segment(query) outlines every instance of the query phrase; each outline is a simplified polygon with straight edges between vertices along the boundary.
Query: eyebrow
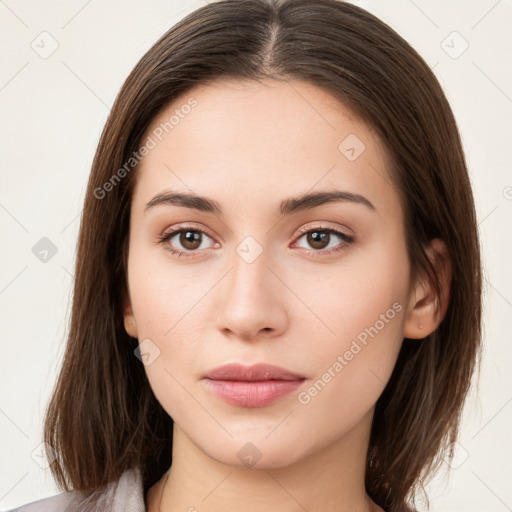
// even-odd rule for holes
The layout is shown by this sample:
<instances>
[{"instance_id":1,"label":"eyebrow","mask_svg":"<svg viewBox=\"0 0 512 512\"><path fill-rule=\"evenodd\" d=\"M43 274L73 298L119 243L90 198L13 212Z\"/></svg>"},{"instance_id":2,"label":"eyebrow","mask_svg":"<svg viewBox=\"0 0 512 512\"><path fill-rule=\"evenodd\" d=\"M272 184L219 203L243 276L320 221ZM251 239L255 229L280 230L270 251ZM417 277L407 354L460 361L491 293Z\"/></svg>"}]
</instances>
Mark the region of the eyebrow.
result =
<instances>
[{"instance_id":1,"label":"eyebrow","mask_svg":"<svg viewBox=\"0 0 512 512\"><path fill-rule=\"evenodd\" d=\"M309 193L296 197L287 198L281 202L279 210L281 215L287 215L311 209L326 204L336 202L348 202L363 205L371 210L376 211L375 207L368 199L361 195L345 191L335 190ZM189 193L171 191L170 189L159 193L148 202L145 207L145 212L152 208L161 205L172 205L184 207L214 214L222 218L223 214L220 204L215 200Z\"/></svg>"}]
</instances>

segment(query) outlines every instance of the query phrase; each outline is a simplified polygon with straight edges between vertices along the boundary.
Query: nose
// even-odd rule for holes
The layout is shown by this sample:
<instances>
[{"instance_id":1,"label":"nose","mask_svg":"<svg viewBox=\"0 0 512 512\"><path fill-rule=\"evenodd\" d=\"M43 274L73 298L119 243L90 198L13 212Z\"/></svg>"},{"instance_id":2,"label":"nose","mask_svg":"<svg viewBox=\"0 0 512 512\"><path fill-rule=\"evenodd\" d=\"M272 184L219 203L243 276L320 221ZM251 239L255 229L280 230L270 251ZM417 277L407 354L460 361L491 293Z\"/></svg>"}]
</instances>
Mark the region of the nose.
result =
<instances>
[{"instance_id":1,"label":"nose","mask_svg":"<svg viewBox=\"0 0 512 512\"><path fill-rule=\"evenodd\" d=\"M217 317L217 327L224 335L249 341L260 339L277 337L286 330L288 323L288 317L286 305L288 294L282 279L276 277L279 272L278 266L269 261L266 250L253 261L235 252L231 260L233 266L218 291L219 309Z\"/></svg>"}]
</instances>

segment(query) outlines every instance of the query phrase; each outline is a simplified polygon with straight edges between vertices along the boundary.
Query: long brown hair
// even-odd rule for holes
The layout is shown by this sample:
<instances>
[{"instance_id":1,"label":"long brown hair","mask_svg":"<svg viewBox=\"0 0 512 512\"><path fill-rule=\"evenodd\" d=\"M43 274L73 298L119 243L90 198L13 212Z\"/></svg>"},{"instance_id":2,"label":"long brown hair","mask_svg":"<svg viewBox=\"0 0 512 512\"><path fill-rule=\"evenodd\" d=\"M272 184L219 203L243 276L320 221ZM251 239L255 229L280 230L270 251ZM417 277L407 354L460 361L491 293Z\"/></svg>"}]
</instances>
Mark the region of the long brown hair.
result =
<instances>
[{"instance_id":1,"label":"long brown hair","mask_svg":"<svg viewBox=\"0 0 512 512\"><path fill-rule=\"evenodd\" d=\"M413 270L427 275L437 287L436 275L424 249L433 238L441 238L447 246L453 268L448 312L435 333L422 340L405 340L391 378L376 406L367 460L366 490L374 501L388 511L407 510L425 477L436 469L441 451L457 438L462 409L480 353L481 315L481 274L479 244L474 203L461 142L452 111L434 74L413 48L383 22L359 7L337 0L219 0L194 11L164 34L135 66L119 92L101 136L90 174L79 234L70 329L62 368L45 416L44 439L59 456L50 467L60 489L93 490L118 479L124 471L136 467L141 470L145 493L171 465L173 422L155 398L141 363L133 354L137 344L124 330L122 304L127 291L126 280L129 216L136 167L126 167L150 122L169 102L192 87L221 78L250 79L305 80L331 93L377 132L388 151L392 165L388 171L403 201L408 250Z\"/></svg>"}]
</instances>

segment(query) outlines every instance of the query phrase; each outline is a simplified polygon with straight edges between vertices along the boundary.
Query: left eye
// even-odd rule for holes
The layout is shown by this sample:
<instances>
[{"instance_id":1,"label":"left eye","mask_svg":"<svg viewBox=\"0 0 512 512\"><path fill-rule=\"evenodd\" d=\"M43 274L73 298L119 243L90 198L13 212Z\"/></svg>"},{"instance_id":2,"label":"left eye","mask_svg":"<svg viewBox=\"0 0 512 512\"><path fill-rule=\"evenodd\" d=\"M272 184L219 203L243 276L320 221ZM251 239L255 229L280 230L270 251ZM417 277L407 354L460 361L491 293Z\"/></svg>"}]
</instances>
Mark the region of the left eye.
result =
<instances>
[{"instance_id":1,"label":"left eye","mask_svg":"<svg viewBox=\"0 0 512 512\"><path fill-rule=\"evenodd\" d=\"M334 243L334 247L338 246L338 248L333 250L341 250L345 244L349 244L354 242L354 238L341 231L330 228L315 228L317 229L312 229L302 234L298 239L299 240L305 237L308 245L313 248L313 252L324 252L328 253L333 252L331 242L333 241L333 237L345 243L339 244ZM311 250L307 247L302 247L307 250Z\"/></svg>"}]
</instances>

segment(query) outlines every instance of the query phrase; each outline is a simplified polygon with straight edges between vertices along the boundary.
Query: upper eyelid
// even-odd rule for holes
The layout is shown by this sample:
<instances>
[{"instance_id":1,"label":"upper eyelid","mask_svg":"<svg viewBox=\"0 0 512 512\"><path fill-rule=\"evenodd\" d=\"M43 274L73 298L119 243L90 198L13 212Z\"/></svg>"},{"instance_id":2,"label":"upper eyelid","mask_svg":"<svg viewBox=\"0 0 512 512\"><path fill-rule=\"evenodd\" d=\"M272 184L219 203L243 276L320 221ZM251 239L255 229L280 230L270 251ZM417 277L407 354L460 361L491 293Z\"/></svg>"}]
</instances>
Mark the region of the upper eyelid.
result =
<instances>
[{"instance_id":1,"label":"upper eyelid","mask_svg":"<svg viewBox=\"0 0 512 512\"><path fill-rule=\"evenodd\" d=\"M161 236L165 236L166 234L175 235L182 231L189 230L194 231L198 231L203 233L210 237L213 241L216 238L210 234L208 230L202 227L199 227L185 223L183 225L179 224L175 227L171 227L164 230Z\"/></svg>"},{"instance_id":2,"label":"upper eyelid","mask_svg":"<svg viewBox=\"0 0 512 512\"><path fill-rule=\"evenodd\" d=\"M313 221L312 223L308 223L300 228L298 230L298 234L302 234L305 232L316 229L321 230L326 230L331 229L342 232L348 236L351 236L350 232L352 232L352 230L345 227L345 228L339 226L325 225L323 224L327 221ZM178 232L182 230L190 229L190 230L203 232L212 238L216 238L210 234L208 228L199 227L192 224L184 223L183 224L179 224L175 227L170 227L165 229L162 233L162 235L169 233ZM314 222L318 222L321 224L314 225Z\"/></svg>"},{"instance_id":3,"label":"upper eyelid","mask_svg":"<svg viewBox=\"0 0 512 512\"><path fill-rule=\"evenodd\" d=\"M335 227L327 225L323 225L326 221L315 221L321 223L317 225L312 225L309 223L299 229L298 234L294 237L293 242L294 244L300 238L309 232L316 230L320 231L325 230L331 230L337 232L342 236L344 235L349 238L354 239L354 235L346 232L347 231L353 231L346 228L344 229L338 226ZM168 233L171 238L183 231L188 229L192 231L198 231L204 233L216 243L217 243L216 238L210 234L206 228L196 226L192 224L184 223L183 225L179 224L175 227L164 230L161 237L165 237ZM194 250L189 252L195 252Z\"/></svg>"},{"instance_id":4,"label":"upper eyelid","mask_svg":"<svg viewBox=\"0 0 512 512\"><path fill-rule=\"evenodd\" d=\"M316 221L321 224L316 225L312 225L309 223L302 227L298 231L300 235L316 229L320 231L323 230L332 230L340 232L344 234L349 237L354 237L352 230L338 226L324 225L325 221Z\"/></svg>"}]
</instances>

